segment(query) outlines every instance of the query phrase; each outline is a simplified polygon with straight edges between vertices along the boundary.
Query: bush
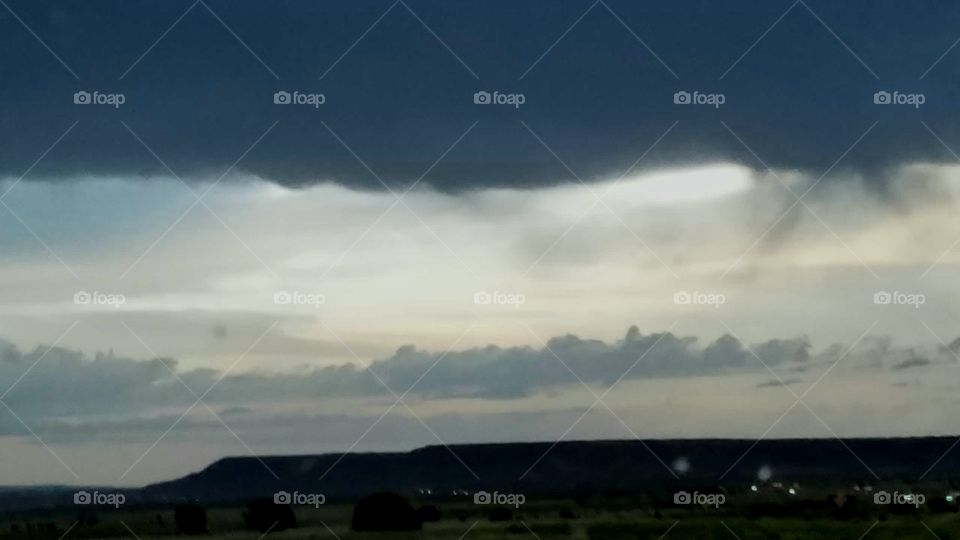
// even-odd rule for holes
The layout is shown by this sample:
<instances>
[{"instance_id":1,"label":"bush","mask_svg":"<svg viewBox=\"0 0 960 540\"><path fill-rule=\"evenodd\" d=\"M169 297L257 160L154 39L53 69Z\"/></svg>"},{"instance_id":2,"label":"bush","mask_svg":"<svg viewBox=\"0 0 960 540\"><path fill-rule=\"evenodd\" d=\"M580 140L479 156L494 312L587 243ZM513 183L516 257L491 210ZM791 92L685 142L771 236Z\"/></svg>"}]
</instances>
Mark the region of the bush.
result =
<instances>
[{"instance_id":1,"label":"bush","mask_svg":"<svg viewBox=\"0 0 960 540\"><path fill-rule=\"evenodd\" d=\"M437 522L441 520L442 514L440 510L434 505L425 505L417 508L417 514L421 522Z\"/></svg>"},{"instance_id":2,"label":"bush","mask_svg":"<svg viewBox=\"0 0 960 540\"><path fill-rule=\"evenodd\" d=\"M422 529L422 523L417 511L401 496L394 493L377 493L360 498L354 509L351 525L354 531L407 531L418 530Z\"/></svg>"},{"instance_id":3,"label":"bush","mask_svg":"<svg viewBox=\"0 0 960 540\"><path fill-rule=\"evenodd\" d=\"M247 511L242 515L246 526L261 533L277 532L296 527L298 522L291 506L287 504L275 504L274 500L269 498L259 498L248 504Z\"/></svg>"},{"instance_id":4,"label":"bush","mask_svg":"<svg viewBox=\"0 0 960 540\"><path fill-rule=\"evenodd\" d=\"M193 505L181 505L174 508L174 518L178 530L184 534L191 535L198 535L207 533L207 522L205 509L199 506Z\"/></svg>"}]
</instances>

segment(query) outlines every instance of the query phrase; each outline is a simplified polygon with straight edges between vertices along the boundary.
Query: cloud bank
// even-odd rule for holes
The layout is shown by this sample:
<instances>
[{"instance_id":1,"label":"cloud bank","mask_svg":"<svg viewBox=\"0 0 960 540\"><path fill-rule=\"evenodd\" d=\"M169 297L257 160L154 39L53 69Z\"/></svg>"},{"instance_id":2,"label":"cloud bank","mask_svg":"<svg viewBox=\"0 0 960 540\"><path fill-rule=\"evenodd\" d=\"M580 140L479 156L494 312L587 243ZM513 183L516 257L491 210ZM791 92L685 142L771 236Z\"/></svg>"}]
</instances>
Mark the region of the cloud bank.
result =
<instances>
[{"instance_id":1,"label":"cloud bank","mask_svg":"<svg viewBox=\"0 0 960 540\"><path fill-rule=\"evenodd\" d=\"M93 6L11 0L10 7L56 53L55 57L9 13L0 14L3 41L0 129L9 136L0 138L0 175L19 176L75 122L79 122L28 175L28 179L167 175L167 166L186 180L218 178L243 156L236 169L289 187L332 181L362 190L409 185L423 176L423 183L450 192L499 186L526 187L577 181L555 154L584 182L625 172L662 137L638 168L726 161L822 174L844 154L842 166L862 172L873 186L882 187L890 167L915 162L951 162L955 159L935 138L960 147L960 124L953 113L960 94L952 79L960 54L950 48L960 16L947 2L910 7L891 2L726 2L631 2L616 0L597 4L571 29L591 3L509 2L374 1L308 5L298 2L99 2ZM723 106L676 105L676 92L725 95ZM123 105L73 104L75 91L125 96ZM522 106L474 104L475 92L525 96ZM923 106L874 104L875 92L924 96ZM324 96L323 105L274 104L277 91Z\"/></svg>"},{"instance_id":2,"label":"cloud bank","mask_svg":"<svg viewBox=\"0 0 960 540\"><path fill-rule=\"evenodd\" d=\"M89 424L102 430L139 431L192 403L195 399L190 390L226 416L323 410L330 401L353 400L358 409L392 400L391 391L417 401L438 401L441 412L450 400L510 401L579 388L580 382L599 389L629 381L684 378L720 378L755 373L774 381L758 384L757 388L799 383L808 371L819 372L847 357L846 346L836 345L815 353L807 338L774 339L747 346L728 334L703 345L695 338L666 333L643 334L633 326L620 341L610 343L568 335L552 338L542 347L499 347L495 345L452 352L428 351L405 345L388 358L371 363L368 369L352 363L292 373L249 372L229 373L210 369L178 370L176 360L167 358L134 359L99 353L92 358L70 349L42 347L26 352L4 341L0 347L0 379L11 383L3 401L27 421L54 437L74 432ZM926 353L910 348L896 348L886 340L870 340L850 354L846 363L858 371L904 372L957 361L955 356L944 346ZM5 434L22 434L22 427L9 418Z\"/></svg>"}]
</instances>

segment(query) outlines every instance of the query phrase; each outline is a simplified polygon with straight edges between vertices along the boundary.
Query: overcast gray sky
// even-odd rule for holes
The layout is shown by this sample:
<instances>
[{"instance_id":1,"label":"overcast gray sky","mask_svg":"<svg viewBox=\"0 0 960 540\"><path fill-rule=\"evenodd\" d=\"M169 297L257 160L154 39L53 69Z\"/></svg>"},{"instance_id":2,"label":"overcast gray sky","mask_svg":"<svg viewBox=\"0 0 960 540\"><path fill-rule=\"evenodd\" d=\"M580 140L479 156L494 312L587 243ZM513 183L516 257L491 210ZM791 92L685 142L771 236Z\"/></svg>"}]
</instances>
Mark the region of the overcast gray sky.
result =
<instances>
[{"instance_id":1,"label":"overcast gray sky","mask_svg":"<svg viewBox=\"0 0 960 540\"><path fill-rule=\"evenodd\" d=\"M70 483L138 485L190 473L225 455L410 449L428 444L574 438L891 436L957 433L955 371L960 369L957 290L960 127L955 120L958 12L936 3L907 17L896 3L726 2L463 3L412 1L320 5L199 2L67 4L11 1L0 17L1 75L0 162L0 484Z\"/></svg>"}]
</instances>

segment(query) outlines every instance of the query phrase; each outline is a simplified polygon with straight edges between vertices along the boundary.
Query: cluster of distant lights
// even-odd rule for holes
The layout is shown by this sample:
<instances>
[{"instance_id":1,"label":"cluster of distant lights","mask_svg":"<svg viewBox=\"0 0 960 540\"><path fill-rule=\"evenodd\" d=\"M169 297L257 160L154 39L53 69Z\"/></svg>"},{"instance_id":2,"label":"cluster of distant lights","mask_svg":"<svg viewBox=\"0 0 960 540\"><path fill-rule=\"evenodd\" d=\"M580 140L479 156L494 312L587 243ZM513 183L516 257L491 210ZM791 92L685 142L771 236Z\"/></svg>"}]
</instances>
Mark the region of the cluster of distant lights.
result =
<instances>
[{"instance_id":1,"label":"cluster of distant lights","mask_svg":"<svg viewBox=\"0 0 960 540\"><path fill-rule=\"evenodd\" d=\"M690 461L685 457L680 457L673 462L673 469L678 473L683 474L690 470ZM773 474L772 469L766 465L762 465L757 472L757 479L763 482L766 482L772 478ZM794 487L790 487L785 491L792 496L797 494L797 488L795 483ZM759 488L757 484L752 484L750 487L751 492L758 492ZM782 485L778 482L773 484L776 488ZM951 498L947 500L953 500Z\"/></svg>"},{"instance_id":2,"label":"cluster of distant lights","mask_svg":"<svg viewBox=\"0 0 960 540\"><path fill-rule=\"evenodd\" d=\"M787 489L787 493L791 495L796 495L797 491L796 488L791 487ZM753 492L757 492L759 490L758 486L754 484L750 486L750 490Z\"/></svg>"}]
</instances>

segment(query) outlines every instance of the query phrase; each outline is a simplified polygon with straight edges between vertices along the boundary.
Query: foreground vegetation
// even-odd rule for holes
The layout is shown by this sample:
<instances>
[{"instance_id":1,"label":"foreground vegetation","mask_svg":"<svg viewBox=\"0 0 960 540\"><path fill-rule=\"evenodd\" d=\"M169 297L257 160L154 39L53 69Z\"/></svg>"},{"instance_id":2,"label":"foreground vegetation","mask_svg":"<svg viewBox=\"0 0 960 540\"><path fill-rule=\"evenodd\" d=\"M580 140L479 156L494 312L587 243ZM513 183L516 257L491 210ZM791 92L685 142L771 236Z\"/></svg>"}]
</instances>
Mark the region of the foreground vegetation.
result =
<instances>
[{"instance_id":1,"label":"foreground vegetation","mask_svg":"<svg viewBox=\"0 0 960 540\"><path fill-rule=\"evenodd\" d=\"M355 532L351 526L353 505L327 505L319 508L296 507L296 528L264 533L250 529L245 522L243 508L213 508L206 511L206 533L196 537L223 540L260 539L267 536L280 540L483 540L502 539L555 540L622 540L667 539L810 540L960 539L960 515L954 512L934 513L923 510L909 514L890 515L875 513L841 517L827 514L786 515L781 517L744 517L747 509L706 510L669 508L659 511L622 504L579 504L569 501L528 503L520 508L491 515L492 507L465 502L438 504L441 519L423 524L422 530L401 532ZM144 540L185 535L178 530L172 510L122 509L97 514L60 511L1 516L0 537L4 540L39 540L115 538L133 538Z\"/></svg>"}]
</instances>

